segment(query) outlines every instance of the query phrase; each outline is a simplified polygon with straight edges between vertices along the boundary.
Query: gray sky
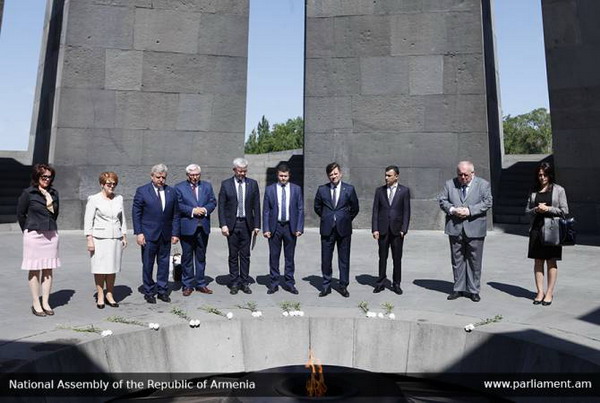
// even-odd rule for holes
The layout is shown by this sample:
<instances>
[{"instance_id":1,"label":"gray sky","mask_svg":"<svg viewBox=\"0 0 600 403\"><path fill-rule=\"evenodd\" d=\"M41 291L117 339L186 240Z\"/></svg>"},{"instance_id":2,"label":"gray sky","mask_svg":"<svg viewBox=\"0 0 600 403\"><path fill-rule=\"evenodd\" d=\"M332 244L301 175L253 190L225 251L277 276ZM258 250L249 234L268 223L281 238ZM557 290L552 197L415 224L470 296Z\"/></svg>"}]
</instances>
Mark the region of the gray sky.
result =
<instances>
[{"instance_id":1,"label":"gray sky","mask_svg":"<svg viewBox=\"0 0 600 403\"><path fill-rule=\"evenodd\" d=\"M246 115L246 136L256 125L264 114L272 125L302 115L304 16L304 0L250 0L250 17L247 106ZM26 150L30 127L34 90L36 82L46 0L5 0L5 7L0 38L0 150ZM548 100L541 17L541 0L495 0L496 36L503 115L515 115L527 112L538 107L548 107Z\"/></svg>"}]
</instances>

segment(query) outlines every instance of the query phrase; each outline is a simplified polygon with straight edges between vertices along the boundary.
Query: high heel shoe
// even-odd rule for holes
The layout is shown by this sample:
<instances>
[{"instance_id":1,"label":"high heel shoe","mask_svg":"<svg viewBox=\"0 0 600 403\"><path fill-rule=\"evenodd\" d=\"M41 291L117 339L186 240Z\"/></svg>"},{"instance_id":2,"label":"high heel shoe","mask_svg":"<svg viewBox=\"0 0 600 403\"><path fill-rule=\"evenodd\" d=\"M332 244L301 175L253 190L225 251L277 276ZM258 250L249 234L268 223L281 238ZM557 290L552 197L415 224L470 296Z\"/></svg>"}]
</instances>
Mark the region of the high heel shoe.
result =
<instances>
[{"instance_id":1,"label":"high heel shoe","mask_svg":"<svg viewBox=\"0 0 600 403\"><path fill-rule=\"evenodd\" d=\"M541 304L543 306L547 306L551 305L553 300L549 300L551 301L542 301Z\"/></svg>"},{"instance_id":2,"label":"high heel shoe","mask_svg":"<svg viewBox=\"0 0 600 403\"><path fill-rule=\"evenodd\" d=\"M119 307L119 303L115 302L111 303L110 301L106 301L106 305L111 306L109 307L117 308Z\"/></svg>"},{"instance_id":3,"label":"high heel shoe","mask_svg":"<svg viewBox=\"0 0 600 403\"><path fill-rule=\"evenodd\" d=\"M104 303L102 304L97 304L99 303L96 304L98 309L103 309L105 308L105 304Z\"/></svg>"},{"instance_id":4,"label":"high heel shoe","mask_svg":"<svg viewBox=\"0 0 600 403\"><path fill-rule=\"evenodd\" d=\"M541 297L543 298L539 300L535 299L533 301L533 305L537 305L541 304L545 296L545 295Z\"/></svg>"},{"instance_id":5,"label":"high heel shoe","mask_svg":"<svg viewBox=\"0 0 600 403\"><path fill-rule=\"evenodd\" d=\"M48 315L43 311L40 312L35 310L33 306L31 306L31 310L34 315L40 317L44 317Z\"/></svg>"},{"instance_id":6,"label":"high heel shoe","mask_svg":"<svg viewBox=\"0 0 600 403\"><path fill-rule=\"evenodd\" d=\"M50 316L54 315L54 311L51 309L47 309L49 310L42 308L43 312L47 315Z\"/></svg>"}]
</instances>

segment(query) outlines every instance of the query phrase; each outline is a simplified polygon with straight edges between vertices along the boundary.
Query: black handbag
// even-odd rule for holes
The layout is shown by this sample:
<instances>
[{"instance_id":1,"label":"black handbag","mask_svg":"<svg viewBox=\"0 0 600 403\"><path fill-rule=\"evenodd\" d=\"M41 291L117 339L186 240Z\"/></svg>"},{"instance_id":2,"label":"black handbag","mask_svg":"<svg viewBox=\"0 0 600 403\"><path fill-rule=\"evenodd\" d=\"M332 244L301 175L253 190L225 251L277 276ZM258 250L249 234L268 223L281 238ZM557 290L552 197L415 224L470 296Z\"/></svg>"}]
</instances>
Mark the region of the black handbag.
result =
<instances>
[{"instance_id":1,"label":"black handbag","mask_svg":"<svg viewBox=\"0 0 600 403\"><path fill-rule=\"evenodd\" d=\"M559 217L544 217L544 224L542 228L542 242L544 245L557 246L571 246L576 244L576 233L575 226L576 222L574 218L565 218L561 216Z\"/></svg>"}]
</instances>

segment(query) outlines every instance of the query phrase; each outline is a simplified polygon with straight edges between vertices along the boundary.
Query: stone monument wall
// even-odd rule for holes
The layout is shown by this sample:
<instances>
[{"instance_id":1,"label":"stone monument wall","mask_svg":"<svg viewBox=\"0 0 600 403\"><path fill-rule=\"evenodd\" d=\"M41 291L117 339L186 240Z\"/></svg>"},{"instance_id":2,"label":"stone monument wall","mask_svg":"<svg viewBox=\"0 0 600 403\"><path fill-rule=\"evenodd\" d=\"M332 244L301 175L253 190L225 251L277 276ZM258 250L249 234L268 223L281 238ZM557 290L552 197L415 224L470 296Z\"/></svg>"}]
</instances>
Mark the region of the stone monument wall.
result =
<instances>
[{"instance_id":1,"label":"stone monument wall","mask_svg":"<svg viewBox=\"0 0 600 403\"><path fill-rule=\"evenodd\" d=\"M583 232L600 233L600 189L597 184L600 173L600 75L598 69L600 62L600 25L597 20L600 15L600 2L592 0L542 0L542 7L550 105L553 136L553 149L558 183L565 187L571 212L578 220L578 228Z\"/></svg>"},{"instance_id":2,"label":"stone monument wall","mask_svg":"<svg viewBox=\"0 0 600 403\"><path fill-rule=\"evenodd\" d=\"M170 167L168 183L172 185L185 178L184 167L194 161L203 167L203 179L211 180L217 191L220 181L230 175L232 158L243 155L245 116L248 30L248 0L195 0L181 1L159 0L78 0L64 2L55 89L52 105L48 159L57 169L56 185L61 195L60 228L81 228L86 198L99 190L97 175L104 170L116 171L121 179L116 192L125 196L128 211L136 187L148 182L151 165L162 162Z\"/></svg>"},{"instance_id":3,"label":"stone monument wall","mask_svg":"<svg viewBox=\"0 0 600 403\"><path fill-rule=\"evenodd\" d=\"M443 216L436 200L445 180L455 176L456 163L466 158L476 164L476 173L486 179L490 178L489 134L486 101L487 96L481 0L403 0L347 1L325 0L308 0L306 26L305 115L305 196L307 206L311 206L318 185L326 183L325 165L334 160L342 164L345 180L356 186L362 211L355 221L355 227L370 228L370 218L374 189L384 183L384 167L393 164L400 166L400 182L411 188L412 204L411 229L442 229ZM307 225L317 225L317 216L307 213Z\"/></svg>"}]
</instances>

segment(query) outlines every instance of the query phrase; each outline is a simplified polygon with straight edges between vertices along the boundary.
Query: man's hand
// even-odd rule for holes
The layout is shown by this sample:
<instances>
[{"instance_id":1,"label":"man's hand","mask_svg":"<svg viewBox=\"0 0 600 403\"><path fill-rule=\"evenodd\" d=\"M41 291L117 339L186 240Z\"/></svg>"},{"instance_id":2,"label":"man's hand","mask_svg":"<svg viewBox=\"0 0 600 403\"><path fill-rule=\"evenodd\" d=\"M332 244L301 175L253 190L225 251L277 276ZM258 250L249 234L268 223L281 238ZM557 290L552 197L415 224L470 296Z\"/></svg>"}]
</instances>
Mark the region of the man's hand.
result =
<instances>
[{"instance_id":1,"label":"man's hand","mask_svg":"<svg viewBox=\"0 0 600 403\"><path fill-rule=\"evenodd\" d=\"M295 231L295 236L298 237L300 237L303 233L299 231L297 231L296 233Z\"/></svg>"},{"instance_id":2,"label":"man's hand","mask_svg":"<svg viewBox=\"0 0 600 403\"><path fill-rule=\"evenodd\" d=\"M175 243L179 242L179 237L175 236L172 236L171 239L171 244L177 244Z\"/></svg>"},{"instance_id":3,"label":"man's hand","mask_svg":"<svg viewBox=\"0 0 600 403\"><path fill-rule=\"evenodd\" d=\"M227 226L223 226L222 228L221 226L221 231L223 236L227 236L226 237L230 235L229 230Z\"/></svg>"},{"instance_id":4,"label":"man's hand","mask_svg":"<svg viewBox=\"0 0 600 403\"><path fill-rule=\"evenodd\" d=\"M372 234L372 235L375 240L379 240L380 235L379 231L374 231Z\"/></svg>"},{"instance_id":5,"label":"man's hand","mask_svg":"<svg viewBox=\"0 0 600 403\"><path fill-rule=\"evenodd\" d=\"M207 213L207 212L206 208L202 207L195 207L193 210L193 215L201 217L206 215Z\"/></svg>"},{"instance_id":6,"label":"man's hand","mask_svg":"<svg viewBox=\"0 0 600 403\"><path fill-rule=\"evenodd\" d=\"M136 239L136 243L140 246L145 246L146 244L145 238L144 234L137 234Z\"/></svg>"},{"instance_id":7,"label":"man's hand","mask_svg":"<svg viewBox=\"0 0 600 403\"><path fill-rule=\"evenodd\" d=\"M265 238L270 238L272 236L271 232L264 232L263 235Z\"/></svg>"}]
</instances>

